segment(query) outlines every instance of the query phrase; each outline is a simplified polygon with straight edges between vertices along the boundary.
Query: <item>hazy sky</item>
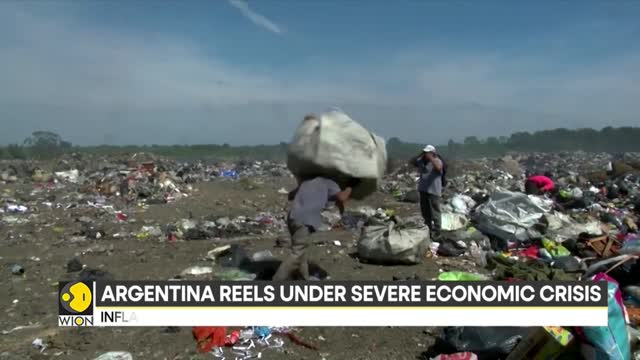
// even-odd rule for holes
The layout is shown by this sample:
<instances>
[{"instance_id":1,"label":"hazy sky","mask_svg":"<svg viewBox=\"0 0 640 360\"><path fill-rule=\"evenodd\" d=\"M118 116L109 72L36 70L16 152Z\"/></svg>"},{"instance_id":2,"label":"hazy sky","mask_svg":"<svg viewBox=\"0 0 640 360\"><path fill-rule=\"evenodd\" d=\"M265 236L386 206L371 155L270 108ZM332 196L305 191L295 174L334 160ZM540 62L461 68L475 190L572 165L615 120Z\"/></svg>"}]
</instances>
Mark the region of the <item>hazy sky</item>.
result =
<instances>
[{"instance_id":1,"label":"hazy sky","mask_svg":"<svg viewBox=\"0 0 640 360\"><path fill-rule=\"evenodd\" d=\"M505 135L514 131L564 127L640 125L640 1L540 1L294 0L32 1L3 0L0 9L0 143L20 142L34 130L53 130L75 144L272 143L287 141L304 115L336 105L385 138L393 136L422 143L440 143L469 136Z\"/></svg>"}]
</instances>

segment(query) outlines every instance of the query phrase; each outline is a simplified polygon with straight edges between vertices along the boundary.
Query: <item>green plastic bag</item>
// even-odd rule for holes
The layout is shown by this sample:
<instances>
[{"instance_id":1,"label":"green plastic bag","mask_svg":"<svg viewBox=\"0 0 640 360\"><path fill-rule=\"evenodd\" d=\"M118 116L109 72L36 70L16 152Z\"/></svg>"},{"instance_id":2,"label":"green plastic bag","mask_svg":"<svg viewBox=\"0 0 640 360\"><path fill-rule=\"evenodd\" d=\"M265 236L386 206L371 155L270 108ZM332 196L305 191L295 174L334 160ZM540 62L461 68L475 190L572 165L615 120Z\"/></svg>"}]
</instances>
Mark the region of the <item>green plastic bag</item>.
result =
<instances>
[{"instance_id":1,"label":"green plastic bag","mask_svg":"<svg viewBox=\"0 0 640 360\"><path fill-rule=\"evenodd\" d=\"M549 239L545 238L542 239L542 244L547 251L551 254L553 258L567 256L571 255L571 252L563 246Z\"/></svg>"},{"instance_id":2,"label":"green plastic bag","mask_svg":"<svg viewBox=\"0 0 640 360\"><path fill-rule=\"evenodd\" d=\"M483 275L464 272L443 272L438 276L438 280L443 281L481 281L488 279Z\"/></svg>"},{"instance_id":3,"label":"green plastic bag","mask_svg":"<svg viewBox=\"0 0 640 360\"><path fill-rule=\"evenodd\" d=\"M563 199L568 200L572 198L573 196L572 192L567 190L563 190L565 189L559 191L559 196Z\"/></svg>"}]
</instances>

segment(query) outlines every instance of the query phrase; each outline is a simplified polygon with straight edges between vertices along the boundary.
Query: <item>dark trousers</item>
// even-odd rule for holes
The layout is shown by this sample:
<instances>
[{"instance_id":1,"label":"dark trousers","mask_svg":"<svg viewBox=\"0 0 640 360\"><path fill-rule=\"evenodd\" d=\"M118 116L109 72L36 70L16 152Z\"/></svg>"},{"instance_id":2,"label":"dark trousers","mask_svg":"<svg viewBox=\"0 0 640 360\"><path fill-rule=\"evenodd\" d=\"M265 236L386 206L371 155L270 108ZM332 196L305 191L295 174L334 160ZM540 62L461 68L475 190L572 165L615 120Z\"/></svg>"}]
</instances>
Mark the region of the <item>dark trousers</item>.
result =
<instances>
[{"instance_id":1,"label":"dark trousers","mask_svg":"<svg viewBox=\"0 0 640 360\"><path fill-rule=\"evenodd\" d=\"M542 192L534 182L528 180L526 181L525 182L525 193L529 195L542 195Z\"/></svg>"},{"instance_id":2,"label":"dark trousers","mask_svg":"<svg viewBox=\"0 0 640 360\"><path fill-rule=\"evenodd\" d=\"M440 196L438 196L424 192L420 192L420 202L421 212L424 219L425 223L429 228L431 233L438 234L441 229L441 221L440 200Z\"/></svg>"},{"instance_id":3,"label":"dark trousers","mask_svg":"<svg viewBox=\"0 0 640 360\"><path fill-rule=\"evenodd\" d=\"M309 280L309 268L308 263L307 248L311 241L311 235L316 231L310 226L300 225L293 222L289 222L288 227L292 239L291 244L291 254L281 263L272 280L276 281L295 280L296 271L302 280Z\"/></svg>"}]
</instances>

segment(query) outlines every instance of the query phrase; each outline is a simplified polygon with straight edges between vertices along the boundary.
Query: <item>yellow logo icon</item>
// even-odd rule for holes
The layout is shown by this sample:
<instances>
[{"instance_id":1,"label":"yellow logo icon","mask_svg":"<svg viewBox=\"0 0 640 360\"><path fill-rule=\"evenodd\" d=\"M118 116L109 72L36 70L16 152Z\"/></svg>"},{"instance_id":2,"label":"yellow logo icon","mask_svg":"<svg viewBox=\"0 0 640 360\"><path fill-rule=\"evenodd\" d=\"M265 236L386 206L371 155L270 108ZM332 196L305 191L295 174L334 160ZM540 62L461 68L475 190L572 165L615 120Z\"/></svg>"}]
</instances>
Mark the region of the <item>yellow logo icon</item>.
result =
<instances>
[{"instance_id":1,"label":"yellow logo icon","mask_svg":"<svg viewBox=\"0 0 640 360\"><path fill-rule=\"evenodd\" d=\"M92 298L91 289L85 284L81 282L68 283L62 290L60 294L61 305L68 311L72 313L83 313L92 303Z\"/></svg>"}]
</instances>

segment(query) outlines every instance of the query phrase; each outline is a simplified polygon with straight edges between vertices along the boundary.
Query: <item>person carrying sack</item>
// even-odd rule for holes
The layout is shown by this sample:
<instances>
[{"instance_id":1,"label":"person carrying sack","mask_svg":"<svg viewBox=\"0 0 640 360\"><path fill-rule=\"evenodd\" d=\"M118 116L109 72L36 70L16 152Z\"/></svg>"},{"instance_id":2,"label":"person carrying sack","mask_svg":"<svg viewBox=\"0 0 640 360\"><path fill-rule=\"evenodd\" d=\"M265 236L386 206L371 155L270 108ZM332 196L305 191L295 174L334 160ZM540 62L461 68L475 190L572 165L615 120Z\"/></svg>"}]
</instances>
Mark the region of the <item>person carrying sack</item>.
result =
<instances>
[{"instance_id":1,"label":"person carrying sack","mask_svg":"<svg viewBox=\"0 0 640 360\"><path fill-rule=\"evenodd\" d=\"M318 230L322 223L322 218L321 214L328 202L333 201L340 211L341 216L344 212L344 206L351 196L353 186L357 186L357 180L353 180L350 184L343 189L333 180L323 177L316 177L304 180L298 179L298 187L289 193L289 198L292 202L287 217L287 223L291 238L291 255L281 263L273 278L274 281L294 280L296 271L302 280L309 280L309 273L307 251L308 246L311 241L310 237Z\"/></svg>"}]
</instances>

